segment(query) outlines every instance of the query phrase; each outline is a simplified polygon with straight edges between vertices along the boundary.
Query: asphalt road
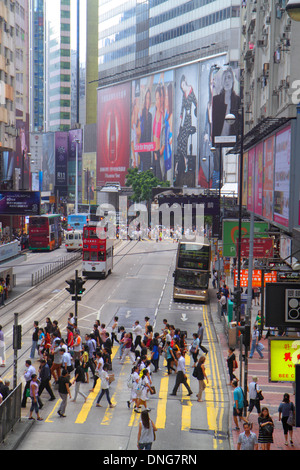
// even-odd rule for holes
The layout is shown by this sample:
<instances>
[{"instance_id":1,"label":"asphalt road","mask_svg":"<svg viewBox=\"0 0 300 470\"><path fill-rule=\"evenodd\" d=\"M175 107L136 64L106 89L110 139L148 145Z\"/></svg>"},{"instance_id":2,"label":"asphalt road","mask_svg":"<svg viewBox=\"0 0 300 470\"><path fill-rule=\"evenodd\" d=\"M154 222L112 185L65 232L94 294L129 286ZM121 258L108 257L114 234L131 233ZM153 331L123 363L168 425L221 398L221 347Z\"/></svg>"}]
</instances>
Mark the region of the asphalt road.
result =
<instances>
[{"instance_id":1,"label":"asphalt road","mask_svg":"<svg viewBox=\"0 0 300 470\"><path fill-rule=\"evenodd\" d=\"M175 375L167 376L163 357L160 358L160 370L152 376L157 393L149 401L148 405L151 409L151 418L158 428L157 437L152 450L192 450L211 449L226 450L230 448L228 423L231 416L230 403L226 385L226 374L210 310L210 305L187 303L174 303L172 297L173 279L176 245L169 241L157 243L149 241L137 242L121 242L115 250L115 266L112 274L105 281L87 280L86 290L79 308L79 326L82 336L91 330L96 318L110 327L114 315L118 315L120 324L130 329L137 318L143 326L145 316L149 317L155 331L161 332L164 317L172 324L188 333L188 344L192 342L192 334L197 331L197 323L201 320L205 328L204 344L209 350L206 367L209 383L202 403L197 402L198 382L193 378L190 355L186 356L187 371L193 394L188 398L186 389L179 389L176 397L170 395L175 382ZM45 405L41 412L43 422L36 422L20 446L19 450L40 450L44 449L67 450L135 450L140 416L127 408L127 401L131 393L127 388L127 380L132 366L128 358L123 366L119 363L118 350L114 348L113 370L116 379L111 386L111 395L115 408L109 409L104 396L101 409L95 407L98 389L93 393L89 393L92 384L84 384L81 390L88 394L87 404L79 395L76 403L69 402L66 413L67 417L63 419L58 417L59 395L55 402L48 402L47 391L43 395ZM77 267L73 267L47 282L23 297L24 312L21 317L27 333L23 339L23 361L30 346L31 324L37 317L43 327L45 316L57 319L64 337L68 313L74 308L63 283ZM29 416L29 405L22 416Z\"/></svg>"}]
</instances>

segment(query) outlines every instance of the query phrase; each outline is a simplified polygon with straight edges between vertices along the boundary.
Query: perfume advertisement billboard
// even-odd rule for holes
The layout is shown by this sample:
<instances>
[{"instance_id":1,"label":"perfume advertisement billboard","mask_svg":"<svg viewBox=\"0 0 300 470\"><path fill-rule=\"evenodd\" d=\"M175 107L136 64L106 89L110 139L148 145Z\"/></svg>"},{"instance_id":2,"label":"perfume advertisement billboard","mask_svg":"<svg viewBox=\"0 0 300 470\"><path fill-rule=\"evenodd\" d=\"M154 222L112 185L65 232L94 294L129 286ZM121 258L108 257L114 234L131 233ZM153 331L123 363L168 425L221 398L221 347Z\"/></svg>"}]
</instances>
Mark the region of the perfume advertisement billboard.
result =
<instances>
[{"instance_id":1,"label":"perfume advertisement billboard","mask_svg":"<svg viewBox=\"0 0 300 470\"><path fill-rule=\"evenodd\" d=\"M109 182L117 182L124 186L130 159L130 115L131 85L129 82L124 84L98 90L98 118L97 141L97 186L102 186Z\"/></svg>"}]
</instances>

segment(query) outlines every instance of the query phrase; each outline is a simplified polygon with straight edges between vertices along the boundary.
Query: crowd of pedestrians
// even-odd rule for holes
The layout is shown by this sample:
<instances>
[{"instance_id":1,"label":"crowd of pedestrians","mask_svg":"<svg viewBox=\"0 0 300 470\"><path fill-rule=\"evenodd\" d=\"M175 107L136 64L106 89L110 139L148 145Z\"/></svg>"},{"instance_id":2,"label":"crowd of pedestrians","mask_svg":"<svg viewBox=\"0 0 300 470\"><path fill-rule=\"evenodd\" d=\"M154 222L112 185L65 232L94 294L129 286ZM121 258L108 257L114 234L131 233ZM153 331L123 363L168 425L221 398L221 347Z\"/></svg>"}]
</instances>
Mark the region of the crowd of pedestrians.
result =
<instances>
[{"instance_id":1,"label":"crowd of pedestrians","mask_svg":"<svg viewBox=\"0 0 300 470\"><path fill-rule=\"evenodd\" d=\"M101 407L101 399L105 396L109 406L113 408L117 405L111 401L110 386L115 378L113 371L112 350L114 344L119 343L116 357L122 365L128 355L132 364L128 379L128 396L127 405L129 409L133 406L134 411L142 416L140 435L143 440L148 433L155 433L155 429L145 414L151 411L148 405L149 397L156 393L152 377L163 368L163 362L166 358L166 373L176 375L171 395L175 396L181 384L186 388L189 396L193 393L188 380L186 368L186 354L192 357L193 376L198 380L199 388L197 396L199 402L203 400L203 393L208 382L205 370L205 360L208 350L202 345L204 330L201 322L198 323L198 331L194 333L191 344L187 343L186 332L181 331L165 319L162 331L154 332L149 317L145 317L143 326L137 319L129 332L118 324L118 316L114 317L111 333L108 332L105 324L95 321L91 332L83 336L77 326L73 314L69 314L64 338L57 322L47 318L45 326L41 327L36 320L33 324L32 343L30 358L26 361L24 375L25 384L22 401L22 407L26 407L28 397L31 401L29 419L34 419L34 412L37 420L42 420L40 412L43 406L41 395L46 389L50 401L56 400L57 391L61 401L58 415L64 418L69 397L76 403L79 394L86 402L88 397L81 389L82 384L91 383L90 392L94 392L99 378L101 382L101 388L96 400L96 406ZM37 371L34 363L37 356L39 366Z\"/></svg>"}]
</instances>

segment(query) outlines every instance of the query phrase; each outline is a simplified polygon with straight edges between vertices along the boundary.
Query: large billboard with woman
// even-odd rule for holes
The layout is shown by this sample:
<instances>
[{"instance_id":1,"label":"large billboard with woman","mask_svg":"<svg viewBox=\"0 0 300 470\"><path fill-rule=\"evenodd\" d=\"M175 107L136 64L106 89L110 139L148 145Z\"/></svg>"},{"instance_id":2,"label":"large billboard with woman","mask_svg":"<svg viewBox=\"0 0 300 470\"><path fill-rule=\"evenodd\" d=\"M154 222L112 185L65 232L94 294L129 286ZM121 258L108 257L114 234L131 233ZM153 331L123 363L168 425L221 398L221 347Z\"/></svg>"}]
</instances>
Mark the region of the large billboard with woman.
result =
<instances>
[{"instance_id":1,"label":"large billboard with woman","mask_svg":"<svg viewBox=\"0 0 300 470\"><path fill-rule=\"evenodd\" d=\"M169 71L132 81L131 127L130 166L139 168L142 171L151 170L156 177L162 181L171 181L172 177L172 150L173 128L173 106L174 84L174 76L173 71Z\"/></svg>"},{"instance_id":2,"label":"large billboard with woman","mask_svg":"<svg viewBox=\"0 0 300 470\"><path fill-rule=\"evenodd\" d=\"M174 186L179 187L186 186L191 187L195 187L196 183L196 169L198 142L198 97L199 75L199 64L193 64L175 70L175 108L174 131Z\"/></svg>"}]
</instances>

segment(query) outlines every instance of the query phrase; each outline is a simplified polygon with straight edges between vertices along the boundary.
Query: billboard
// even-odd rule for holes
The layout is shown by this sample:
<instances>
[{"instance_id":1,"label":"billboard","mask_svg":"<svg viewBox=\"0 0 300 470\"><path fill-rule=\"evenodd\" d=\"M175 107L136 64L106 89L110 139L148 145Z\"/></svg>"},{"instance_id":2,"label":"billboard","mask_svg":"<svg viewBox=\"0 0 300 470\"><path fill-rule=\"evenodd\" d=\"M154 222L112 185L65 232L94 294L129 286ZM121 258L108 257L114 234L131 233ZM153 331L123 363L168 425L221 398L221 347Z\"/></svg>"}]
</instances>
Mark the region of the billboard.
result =
<instances>
[{"instance_id":1,"label":"billboard","mask_svg":"<svg viewBox=\"0 0 300 470\"><path fill-rule=\"evenodd\" d=\"M275 136L271 136L271 137L264 141L264 157L263 188L263 211L262 215L267 219L271 221L273 220L273 196L274 174L274 156L275 140Z\"/></svg>"},{"instance_id":2,"label":"billboard","mask_svg":"<svg viewBox=\"0 0 300 470\"><path fill-rule=\"evenodd\" d=\"M274 221L286 227L289 227L289 203L290 181L290 170L291 148L291 126L290 126L276 134L276 147L275 162L274 185Z\"/></svg>"},{"instance_id":3,"label":"billboard","mask_svg":"<svg viewBox=\"0 0 300 470\"><path fill-rule=\"evenodd\" d=\"M276 338L269 340L269 355L270 359L269 368L269 382L294 382L295 380L296 370L295 366L299 364L300 358L300 343L298 339L288 338Z\"/></svg>"},{"instance_id":4,"label":"billboard","mask_svg":"<svg viewBox=\"0 0 300 470\"><path fill-rule=\"evenodd\" d=\"M131 124L131 149L130 167L137 167L142 171L152 170L155 176L162 181L172 181L173 151L173 131L174 71L168 71L135 80L132 83Z\"/></svg>"},{"instance_id":5,"label":"billboard","mask_svg":"<svg viewBox=\"0 0 300 470\"><path fill-rule=\"evenodd\" d=\"M257 145L255 155L255 161L254 172L255 176L254 181L254 212L258 215L262 215L262 208L263 186L263 159L264 145L262 141L261 143Z\"/></svg>"},{"instance_id":6,"label":"billboard","mask_svg":"<svg viewBox=\"0 0 300 470\"><path fill-rule=\"evenodd\" d=\"M236 247L239 231L239 224L238 220L223 220L223 257L237 257L237 252ZM257 238L267 236L268 228L268 223L262 222L254 222L254 237ZM242 238L249 239L250 235L250 222L242 222Z\"/></svg>"},{"instance_id":7,"label":"billboard","mask_svg":"<svg viewBox=\"0 0 300 470\"><path fill-rule=\"evenodd\" d=\"M96 162L97 156L96 152L94 153L83 153L82 158L82 166L83 170L82 177L82 203L85 204L97 205L96 180Z\"/></svg>"},{"instance_id":8,"label":"billboard","mask_svg":"<svg viewBox=\"0 0 300 470\"><path fill-rule=\"evenodd\" d=\"M119 182L121 186L125 186L126 175L129 167L130 157L130 131L131 125L130 114L131 92L131 83L124 84L98 90L98 109L97 132L97 186L102 186L109 182Z\"/></svg>"},{"instance_id":9,"label":"billboard","mask_svg":"<svg viewBox=\"0 0 300 470\"><path fill-rule=\"evenodd\" d=\"M68 132L55 132L55 150L56 172L56 176L55 183L56 187L63 187L67 190L67 176L68 154Z\"/></svg>"},{"instance_id":10,"label":"billboard","mask_svg":"<svg viewBox=\"0 0 300 470\"><path fill-rule=\"evenodd\" d=\"M195 187L196 183L196 167L198 143L198 115L199 111L198 106L199 70L199 64L193 64L176 69L175 74L175 105L174 128L174 186L179 187L186 186L191 187Z\"/></svg>"},{"instance_id":11,"label":"billboard","mask_svg":"<svg viewBox=\"0 0 300 470\"><path fill-rule=\"evenodd\" d=\"M2 191L0 194L0 215L16 215L23 216L40 215L40 193L32 191Z\"/></svg>"}]
</instances>

